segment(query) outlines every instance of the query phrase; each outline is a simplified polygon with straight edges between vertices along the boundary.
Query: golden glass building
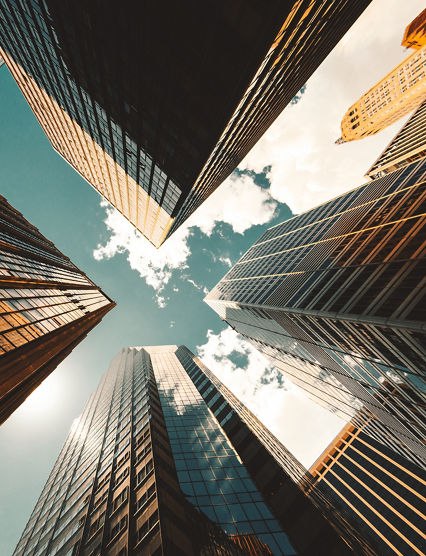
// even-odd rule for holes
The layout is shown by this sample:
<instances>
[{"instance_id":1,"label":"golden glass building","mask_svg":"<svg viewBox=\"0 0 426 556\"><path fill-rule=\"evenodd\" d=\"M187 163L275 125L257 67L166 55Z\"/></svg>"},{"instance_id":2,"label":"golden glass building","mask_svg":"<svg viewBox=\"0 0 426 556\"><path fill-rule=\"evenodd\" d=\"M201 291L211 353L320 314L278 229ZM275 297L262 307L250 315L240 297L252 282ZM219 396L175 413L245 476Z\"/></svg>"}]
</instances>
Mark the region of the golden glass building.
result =
<instances>
[{"instance_id":1,"label":"golden glass building","mask_svg":"<svg viewBox=\"0 0 426 556\"><path fill-rule=\"evenodd\" d=\"M424 427L426 392L424 362L426 358L424 297L426 292L425 271L425 238L426 160L422 159L364 185L269 229L256 241L208 295L205 300L224 320L270 359L273 364L314 400L346 420L356 419L359 426L370 420L369 434L419 465L426 466L425 431Z\"/></svg>"},{"instance_id":2,"label":"golden glass building","mask_svg":"<svg viewBox=\"0 0 426 556\"><path fill-rule=\"evenodd\" d=\"M146 346L123 349L113 360L82 413L75 421L14 552L15 556L44 556L48 554L80 556L216 556L311 556L341 556L353 554L348 546L321 516L300 487L289 478L296 472L300 478L301 466L274 438L241 403L228 402L226 390L217 380L213 383L192 353L183 346ZM273 447L289 468L281 469L263 445Z\"/></svg>"},{"instance_id":3,"label":"golden glass building","mask_svg":"<svg viewBox=\"0 0 426 556\"><path fill-rule=\"evenodd\" d=\"M367 136L374 135L395 122L418 107L426 98L426 29L424 24L425 12L421 13L408 27L405 33L403 45L406 37L416 34L416 40L412 39L415 51L370 89L348 109L341 122L341 137L335 143L341 143L361 139Z\"/></svg>"},{"instance_id":4,"label":"golden glass building","mask_svg":"<svg viewBox=\"0 0 426 556\"><path fill-rule=\"evenodd\" d=\"M423 555L426 539L424 526L426 518L426 475L423 470L394 452L367 434L363 428L359 428L350 423L337 436L310 469L306 479L306 491L309 496L315 496L318 492L322 492L335 499L336 508L340 508L359 530L360 535L369 540L377 555L389 556Z\"/></svg>"},{"instance_id":5,"label":"golden glass building","mask_svg":"<svg viewBox=\"0 0 426 556\"><path fill-rule=\"evenodd\" d=\"M295 0L288 2L272 0L266 5L255 1L223 0L204 2L162 0L157 2L82 0L30 0L0 0L0 46L6 63L53 146L89 183L157 247L222 183L305 83L371 0Z\"/></svg>"},{"instance_id":6,"label":"golden glass building","mask_svg":"<svg viewBox=\"0 0 426 556\"><path fill-rule=\"evenodd\" d=\"M95 284L16 210L0 195L0 424L4 421L85 337L115 305Z\"/></svg>"},{"instance_id":7,"label":"golden glass building","mask_svg":"<svg viewBox=\"0 0 426 556\"><path fill-rule=\"evenodd\" d=\"M373 164L366 173L366 177L372 179L386 175L397 169L405 166L416 160L420 160L426 157L426 100L414 113Z\"/></svg>"}]
</instances>

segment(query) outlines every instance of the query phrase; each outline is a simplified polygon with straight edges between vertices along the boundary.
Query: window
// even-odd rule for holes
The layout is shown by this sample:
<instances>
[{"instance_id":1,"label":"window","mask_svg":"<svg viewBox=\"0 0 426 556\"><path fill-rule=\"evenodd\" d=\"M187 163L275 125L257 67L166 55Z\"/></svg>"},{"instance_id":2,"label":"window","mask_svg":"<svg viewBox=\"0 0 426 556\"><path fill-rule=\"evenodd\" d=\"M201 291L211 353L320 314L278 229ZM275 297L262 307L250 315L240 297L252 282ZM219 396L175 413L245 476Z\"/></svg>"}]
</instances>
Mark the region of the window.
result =
<instances>
[{"instance_id":1,"label":"window","mask_svg":"<svg viewBox=\"0 0 426 556\"><path fill-rule=\"evenodd\" d=\"M110 534L110 539L112 539L115 537L122 531L126 528L127 524L127 516L124 516L123 518L112 526Z\"/></svg>"},{"instance_id":2,"label":"window","mask_svg":"<svg viewBox=\"0 0 426 556\"><path fill-rule=\"evenodd\" d=\"M148 520L144 522L137 532L137 543L138 543L145 539L148 535L153 533L157 530L159 525L158 514L158 510L156 510L150 517Z\"/></svg>"},{"instance_id":3,"label":"window","mask_svg":"<svg viewBox=\"0 0 426 556\"><path fill-rule=\"evenodd\" d=\"M137 473L136 483L138 486L142 484L143 484L148 477L151 473L153 469L153 463L152 459L147 462L147 464Z\"/></svg>"},{"instance_id":4,"label":"window","mask_svg":"<svg viewBox=\"0 0 426 556\"><path fill-rule=\"evenodd\" d=\"M89 533L89 537L91 537L103 526L105 517L105 512L103 512L93 521L90 527Z\"/></svg>"},{"instance_id":5,"label":"window","mask_svg":"<svg viewBox=\"0 0 426 556\"><path fill-rule=\"evenodd\" d=\"M127 501L128 495L128 488L126 488L113 500L112 507L112 512L113 512L118 508L125 502Z\"/></svg>"},{"instance_id":6,"label":"window","mask_svg":"<svg viewBox=\"0 0 426 556\"><path fill-rule=\"evenodd\" d=\"M146 492L143 493L136 503L136 512L138 512L143 509L147 507L156 497L156 492L155 485L151 485Z\"/></svg>"},{"instance_id":7,"label":"window","mask_svg":"<svg viewBox=\"0 0 426 556\"><path fill-rule=\"evenodd\" d=\"M123 472L115 476L114 486L115 487L120 483L128 476L129 472L129 468L127 467Z\"/></svg>"}]
</instances>

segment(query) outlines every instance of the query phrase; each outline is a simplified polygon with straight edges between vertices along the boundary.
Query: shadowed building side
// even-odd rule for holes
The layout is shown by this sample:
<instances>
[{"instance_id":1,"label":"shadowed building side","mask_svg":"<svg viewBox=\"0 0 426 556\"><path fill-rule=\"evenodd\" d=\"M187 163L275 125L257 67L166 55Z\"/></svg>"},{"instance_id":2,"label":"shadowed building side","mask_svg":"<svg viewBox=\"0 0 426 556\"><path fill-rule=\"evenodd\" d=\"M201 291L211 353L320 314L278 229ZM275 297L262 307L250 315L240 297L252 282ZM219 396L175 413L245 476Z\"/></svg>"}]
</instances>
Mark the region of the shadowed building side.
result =
<instances>
[{"instance_id":1,"label":"shadowed building side","mask_svg":"<svg viewBox=\"0 0 426 556\"><path fill-rule=\"evenodd\" d=\"M424 471L371 437L365 427L357 427L350 422L337 436L313 465L302 482L309 496L315 496L319 491L334 497L337 508L341 508L360 532L373 546L376 554L393 556L399 554L422 555L425 541L424 524L426 517L426 499L424 495L426 484L426 475Z\"/></svg>"},{"instance_id":2,"label":"shadowed building side","mask_svg":"<svg viewBox=\"0 0 426 556\"><path fill-rule=\"evenodd\" d=\"M25 399L87 335L115 305L96 285L16 210L0 195L0 423L7 419L10 415Z\"/></svg>"},{"instance_id":3,"label":"shadowed building side","mask_svg":"<svg viewBox=\"0 0 426 556\"><path fill-rule=\"evenodd\" d=\"M59 2L35 0L29 3L7 0L0 11L0 41L5 61L53 146L89 183L157 247L222 183L296 94L370 2L366 0L296 0L286 3L272 0L267 7L255 0L244 2L222 0L208 3L186 0L182 2L108 2L109 10L101 0Z\"/></svg>"}]
</instances>

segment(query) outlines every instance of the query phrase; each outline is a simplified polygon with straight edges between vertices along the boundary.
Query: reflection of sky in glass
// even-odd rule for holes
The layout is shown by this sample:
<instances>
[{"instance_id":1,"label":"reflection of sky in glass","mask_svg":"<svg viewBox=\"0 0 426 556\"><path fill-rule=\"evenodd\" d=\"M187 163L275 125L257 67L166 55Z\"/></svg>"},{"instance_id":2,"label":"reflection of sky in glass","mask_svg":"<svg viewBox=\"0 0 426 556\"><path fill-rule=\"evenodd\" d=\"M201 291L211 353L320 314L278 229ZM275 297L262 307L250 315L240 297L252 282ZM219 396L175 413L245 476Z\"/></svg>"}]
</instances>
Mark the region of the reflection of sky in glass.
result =
<instances>
[{"instance_id":1,"label":"reflection of sky in glass","mask_svg":"<svg viewBox=\"0 0 426 556\"><path fill-rule=\"evenodd\" d=\"M181 487L190 502L203 511L208 517L221 526L227 534L254 533L267 544L274 554L296 554L289 541L263 501L262 496L255 486L232 446L173 352L157 353L150 352L164 415Z\"/></svg>"}]
</instances>

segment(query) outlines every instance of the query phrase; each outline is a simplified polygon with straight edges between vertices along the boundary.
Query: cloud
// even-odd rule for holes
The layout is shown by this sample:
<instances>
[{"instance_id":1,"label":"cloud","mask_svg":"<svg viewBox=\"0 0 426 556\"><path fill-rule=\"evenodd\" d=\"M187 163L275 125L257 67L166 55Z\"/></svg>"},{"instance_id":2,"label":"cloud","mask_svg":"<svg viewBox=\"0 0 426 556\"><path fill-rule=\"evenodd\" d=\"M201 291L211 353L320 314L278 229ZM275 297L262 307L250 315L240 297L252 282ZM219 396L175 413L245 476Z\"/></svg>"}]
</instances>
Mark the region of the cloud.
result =
<instances>
[{"instance_id":1,"label":"cloud","mask_svg":"<svg viewBox=\"0 0 426 556\"><path fill-rule=\"evenodd\" d=\"M158 305L164 308L166 301L165 297L159 295L170 280L173 271L187 269L187 262L190 252L187 242L190 232L189 228L182 227L158 250L149 242L115 209L102 200L101 205L106 208L106 217L105 222L110 235L107 241L104 245L99 244L93 254L96 260L108 259L118 254L126 254L130 267L138 272L141 277L145 279L146 283L156 291Z\"/></svg>"},{"instance_id":2,"label":"cloud","mask_svg":"<svg viewBox=\"0 0 426 556\"><path fill-rule=\"evenodd\" d=\"M261 225L267 223L274 217L277 206L268 189L262 188L255 184L252 175L240 175L233 173L225 181L201 206L188 220L188 226L196 226L206 235L211 235L217 223L222 222L230 225L235 233L243 234L246 230L255 225Z\"/></svg>"},{"instance_id":3,"label":"cloud","mask_svg":"<svg viewBox=\"0 0 426 556\"><path fill-rule=\"evenodd\" d=\"M230 327L217 334L208 330L206 343L197 347L197 353L203 362L277 437L305 466L309 467L346 423L309 399L304 392L297 387L269 363L269 361ZM322 427L317 427L320 421ZM306 442L307 437L310 441Z\"/></svg>"},{"instance_id":4,"label":"cloud","mask_svg":"<svg viewBox=\"0 0 426 556\"><path fill-rule=\"evenodd\" d=\"M335 145L334 141L340 136L340 122L345 112L358 98L410 53L400 46L405 26L423 9L421 0L416 0L408 4L397 0L382 0L373 2L309 80L301 102L288 106L240 164L239 169L252 170L258 173L267 168L267 176L271 184L270 193L276 200L288 204L293 212L298 213L309 209L366 182L364 174L401 127L406 119L401 120L377 135L341 145ZM378 21L380 21L380 33L373 33Z\"/></svg>"},{"instance_id":5,"label":"cloud","mask_svg":"<svg viewBox=\"0 0 426 556\"><path fill-rule=\"evenodd\" d=\"M131 225L118 211L103 200L100 205L106 209L105 223L110 234L105 244L99 244L93 253L96 260L108 259L118 254L125 254L130 265L155 291L158 305L163 308L166 302L165 298L159 295L169 282L173 272L186 269L191 252L188 242L194 227L198 227L205 235L210 236L219 222L229 224L234 232L242 234L253 225L264 224L273 218L277 204L272 198L267 190L255 184L252 176L232 174L203 204L158 250ZM202 286L197 285L194 281L189 281L198 289L207 294L208 290ZM221 258L221 262L228 262L227 258Z\"/></svg>"},{"instance_id":6,"label":"cloud","mask_svg":"<svg viewBox=\"0 0 426 556\"><path fill-rule=\"evenodd\" d=\"M232 262L230 258L229 257L225 257L221 256L218 260L227 266L230 267L232 266Z\"/></svg>"}]
</instances>

